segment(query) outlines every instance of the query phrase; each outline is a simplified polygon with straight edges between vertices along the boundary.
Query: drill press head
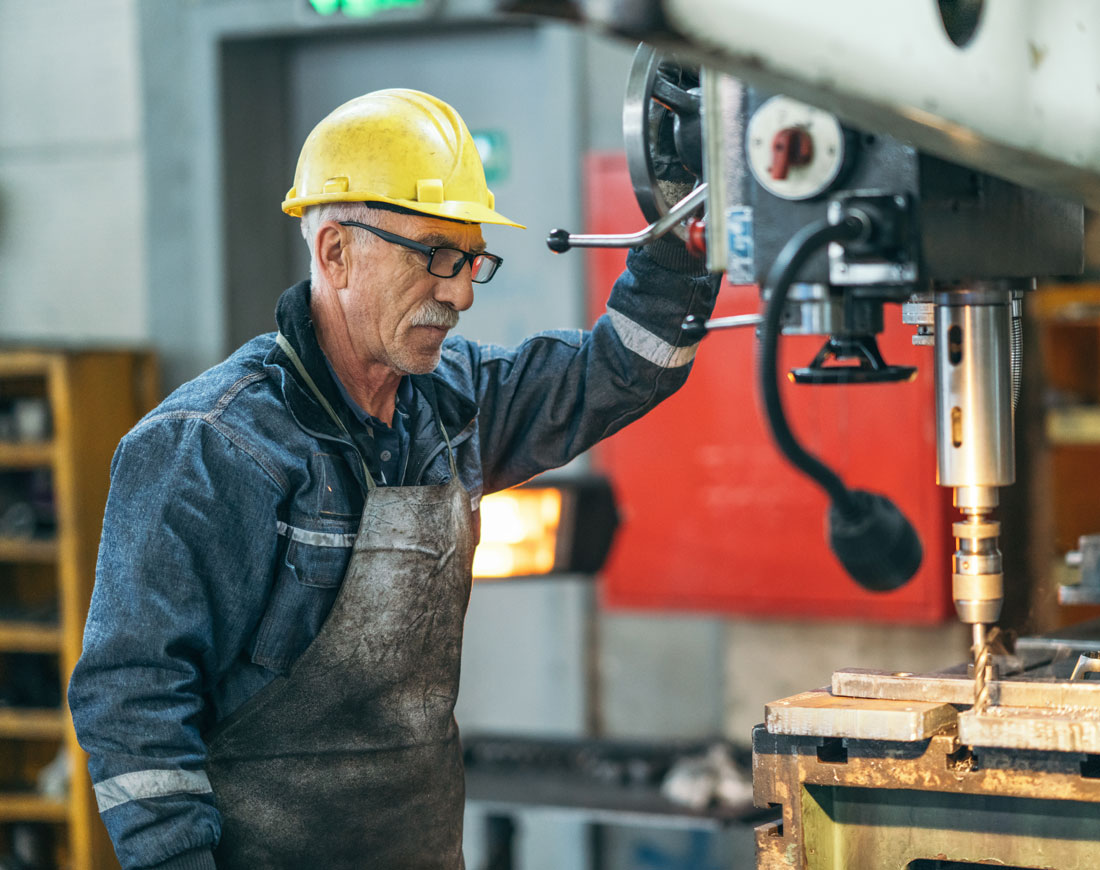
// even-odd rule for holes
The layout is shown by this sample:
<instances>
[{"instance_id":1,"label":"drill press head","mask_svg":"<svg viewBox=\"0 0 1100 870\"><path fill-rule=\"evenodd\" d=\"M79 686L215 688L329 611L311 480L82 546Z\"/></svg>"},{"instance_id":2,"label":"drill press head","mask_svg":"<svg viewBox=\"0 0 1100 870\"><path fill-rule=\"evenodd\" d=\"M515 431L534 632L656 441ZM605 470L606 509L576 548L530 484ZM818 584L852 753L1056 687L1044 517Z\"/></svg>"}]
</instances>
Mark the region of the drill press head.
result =
<instances>
[{"instance_id":1,"label":"drill press head","mask_svg":"<svg viewBox=\"0 0 1100 870\"><path fill-rule=\"evenodd\" d=\"M790 295L782 327L784 334L826 333L830 342L873 337L882 327L884 305L924 300L916 344L935 344L938 483L952 488L961 518L953 525L957 544L952 571L956 608L961 621L982 627L998 620L1004 593L998 523L993 519L1000 487L1014 483L1013 369L1018 360L1018 330L1014 329L1015 303L1034 275L1071 273L1080 269L1083 213L1079 205L920 153L888 136L870 136L833 121L820 112L748 87L741 87L717 113L705 106L716 136L726 129L747 130L744 149L727 148L714 164L724 170L725 214L739 218L728 224L731 242L727 265L731 282L762 284L788 241L816 220L829 219L858 210L874 217L868 245L835 243L804 261ZM769 172L764 145L788 145L787 139L775 139L792 125L800 127L813 143L799 152L818 156L782 165L781 179ZM835 172L816 171L815 162L832 154ZM795 382L830 382L823 377L801 378L794 372ZM719 210L711 204L708 220Z\"/></svg>"}]
</instances>

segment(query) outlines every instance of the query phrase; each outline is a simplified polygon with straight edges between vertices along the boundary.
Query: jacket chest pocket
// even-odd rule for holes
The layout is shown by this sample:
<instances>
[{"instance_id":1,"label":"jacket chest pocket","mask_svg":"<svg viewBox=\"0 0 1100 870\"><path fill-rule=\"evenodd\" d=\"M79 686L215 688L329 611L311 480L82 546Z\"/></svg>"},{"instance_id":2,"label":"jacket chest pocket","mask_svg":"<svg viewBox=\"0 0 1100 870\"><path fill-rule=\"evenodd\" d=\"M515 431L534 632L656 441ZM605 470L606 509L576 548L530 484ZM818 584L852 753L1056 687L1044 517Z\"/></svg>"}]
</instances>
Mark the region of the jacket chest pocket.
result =
<instances>
[{"instance_id":1,"label":"jacket chest pocket","mask_svg":"<svg viewBox=\"0 0 1100 870\"><path fill-rule=\"evenodd\" d=\"M363 511L363 497L360 483L351 469L346 458L334 454L317 452L311 456L311 478L315 483L315 493L312 498L306 498L304 504L311 504L319 516L341 520L358 520Z\"/></svg>"},{"instance_id":2,"label":"jacket chest pocket","mask_svg":"<svg viewBox=\"0 0 1100 870\"><path fill-rule=\"evenodd\" d=\"M328 616L338 594L352 551L355 536L354 532L313 532L280 523L280 558L271 594L257 630L251 652L252 662L284 675L316 637Z\"/></svg>"}]
</instances>

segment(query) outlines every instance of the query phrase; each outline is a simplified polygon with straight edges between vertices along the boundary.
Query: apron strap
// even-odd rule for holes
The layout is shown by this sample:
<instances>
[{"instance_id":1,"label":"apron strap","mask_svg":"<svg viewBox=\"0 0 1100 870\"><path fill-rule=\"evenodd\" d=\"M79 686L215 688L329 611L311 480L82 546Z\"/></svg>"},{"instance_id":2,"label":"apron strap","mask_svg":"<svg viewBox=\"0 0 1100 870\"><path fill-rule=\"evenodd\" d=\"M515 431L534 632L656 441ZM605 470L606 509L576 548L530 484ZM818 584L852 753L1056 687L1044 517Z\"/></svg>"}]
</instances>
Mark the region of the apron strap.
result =
<instances>
[{"instance_id":1,"label":"apron strap","mask_svg":"<svg viewBox=\"0 0 1100 870\"><path fill-rule=\"evenodd\" d=\"M429 378L425 378L419 381L422 391L427 398L442 435L447 451L451 474L454 481L459 482L456 461L450 441L439 412L435 383Z\"/></svg>"},{"instance_id":2,"label":"apron strap","mask_svg":"<svg viewBox=\"0 0 1100 870\"><path fill-rule=\"evenodd\" d=\"M321 392L308 372L297 353L283 334L279 332L276 337L276 343L287 355L298 373L306 383L312 393L339 428L354 445L354 440L346 427L331 405ZM373 493L377 486L362 456L356 447L362 466L368 493ZM452 469L454 464L452 456Z\"/></svg>"}]
</instances>

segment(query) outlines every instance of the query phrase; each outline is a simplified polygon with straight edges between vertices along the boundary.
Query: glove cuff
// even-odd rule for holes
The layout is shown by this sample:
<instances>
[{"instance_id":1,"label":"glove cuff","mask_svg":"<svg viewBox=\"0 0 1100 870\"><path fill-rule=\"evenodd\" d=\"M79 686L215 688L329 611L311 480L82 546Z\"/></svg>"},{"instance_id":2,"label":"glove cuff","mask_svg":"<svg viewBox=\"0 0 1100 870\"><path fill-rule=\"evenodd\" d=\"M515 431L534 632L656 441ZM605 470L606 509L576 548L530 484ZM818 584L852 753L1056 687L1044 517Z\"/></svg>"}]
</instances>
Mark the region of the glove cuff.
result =
<instances>
[{"instance_id":1,"label":"glove cuff","mask_svg":"<svg viewBox=\"0 0 1100 870\"><path fill-rule=\"evenodd\" d=\"M705 257L697 257L690 253L682 241L670 233L643 247L646 252L658 265L668 269L692 276L703 276L707 274Z\"/></svg>"}]
</instances>

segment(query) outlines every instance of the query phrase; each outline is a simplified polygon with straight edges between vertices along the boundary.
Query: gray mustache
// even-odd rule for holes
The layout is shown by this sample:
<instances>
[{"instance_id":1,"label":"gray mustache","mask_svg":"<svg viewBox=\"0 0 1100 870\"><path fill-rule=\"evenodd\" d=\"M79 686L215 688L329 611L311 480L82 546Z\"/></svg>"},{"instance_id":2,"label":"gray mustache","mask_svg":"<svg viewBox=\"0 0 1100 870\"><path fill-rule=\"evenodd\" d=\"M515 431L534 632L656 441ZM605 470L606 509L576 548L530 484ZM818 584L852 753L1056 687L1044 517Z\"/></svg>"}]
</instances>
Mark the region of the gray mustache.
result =
<instances>
[{"instance_id":1,"label":"gray mustache","mask_svg":"<svg viewBox=\"0 0 1100 870\"><path fill-rule=\"evenodd\" d=\"M459 323L459 313L448 306L434 300L427 300L414 315L411 322L412 326L426 326L453 329Z\"/></svg>"}]
</instances>

